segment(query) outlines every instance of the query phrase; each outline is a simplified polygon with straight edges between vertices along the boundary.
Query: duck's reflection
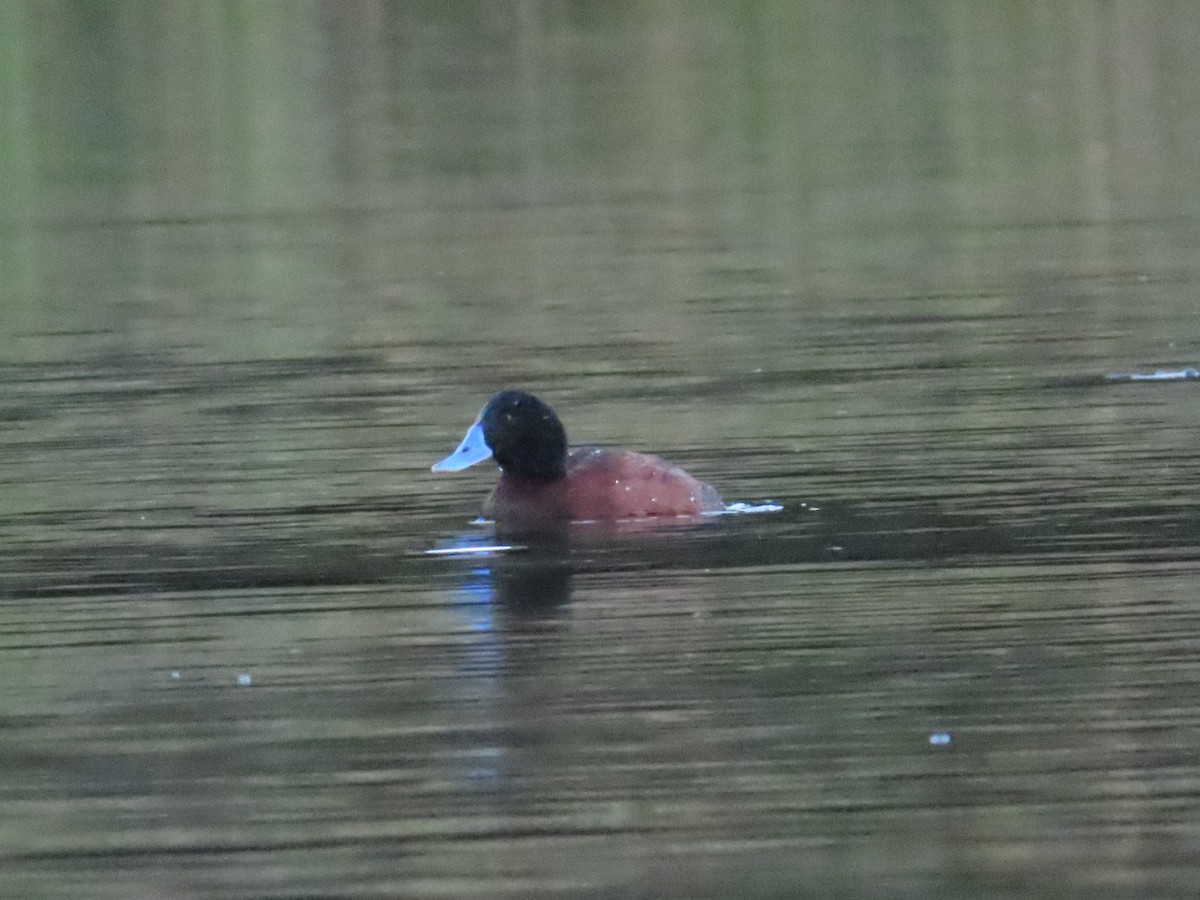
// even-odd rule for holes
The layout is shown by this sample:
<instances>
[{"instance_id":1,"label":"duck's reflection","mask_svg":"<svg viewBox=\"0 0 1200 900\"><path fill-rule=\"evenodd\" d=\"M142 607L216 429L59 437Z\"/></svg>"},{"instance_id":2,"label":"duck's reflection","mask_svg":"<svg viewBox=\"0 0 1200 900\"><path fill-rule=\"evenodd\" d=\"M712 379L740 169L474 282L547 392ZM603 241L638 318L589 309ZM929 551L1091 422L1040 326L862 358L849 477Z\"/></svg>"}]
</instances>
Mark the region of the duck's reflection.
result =
<instances>
[{"instance_id":1,"label":"duck's reflection","mask_svg":"<svg viewBox=\"0 0 1200 900\"><path fill-rule=\"evenodd\" d=\"M518 748L541 745L545 737L544 711L555 706L547 700L546 691L559 680L546 674L561 654L556 651L567 632L572 576L570 549L566 534L512 536L484 532L459 536L431 553L464 561L450 610L469 634L463 637L456 677L446 682L456 703L470 707L472 727L462 732L473 738L444 760L478 808L504 817L524 809L523 794L510 788L519 781L524 765Z\"/></svg>"},{"instance_id":2,"label":"duck's reflection","mask_svg":"<svg viewBox=\"0 0 1200 900\"><path fill-rule=\"evenodd\" d=\"M570 598L572 575L570 544L567 529L512 534L499 531L492 535L464 535L431 552L441 556L461 557L471 563L461 584L460 597L468 608L485 603L489 608L489 619L494 614L518 622L525 617L543 617L563 607Z\"/></svg>"},{"instance_id":3,"label":"duck's reflection","mask_svg":"<svg viewBox=\"0 0 1200 900\"><path fill-rule=\"evenodd\" d=\"M501 528L496 533L500 539L523 548L522 552L500 555L492 572L494 598L500 610L516 624L525 619L540 619L561 609L571 597L572 577L571 549L568 529L564 527L514 533Z\"/></svg>"}]
</instances>

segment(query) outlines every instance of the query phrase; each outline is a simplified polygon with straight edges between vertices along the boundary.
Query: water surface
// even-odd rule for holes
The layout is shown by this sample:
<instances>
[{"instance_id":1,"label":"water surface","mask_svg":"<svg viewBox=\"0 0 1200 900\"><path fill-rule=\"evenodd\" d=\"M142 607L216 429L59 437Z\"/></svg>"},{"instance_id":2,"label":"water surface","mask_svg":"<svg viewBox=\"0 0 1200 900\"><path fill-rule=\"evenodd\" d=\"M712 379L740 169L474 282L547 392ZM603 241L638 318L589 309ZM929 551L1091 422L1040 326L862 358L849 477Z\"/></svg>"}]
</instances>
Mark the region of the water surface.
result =
<instances>
[{"instance_id":1,"label":"water surface","mask_svg":"<svg viewBox=\"0 0 1200 900\"><path fill-rule=\"evenodd\" d=\"M516 3L485 12L433 4L7 5L3 15L0 399L0 748L0 883L6 896L434 897L1191 896L1200 877L1198 632L1200 383L1106 377L1197 366L1197 33L1193 6L1080 3L1058 10L936 2L882 5L869 17L823 3L768 3L713 10ZM659 452L717 486L729 501L778 501L784 510L654 531L577 530L566 543L467 557L426 552L492 542L474 519L491 474L432 475L491 392L507 384L544 394L576 440Z\"/></svg>"}]
</instances>

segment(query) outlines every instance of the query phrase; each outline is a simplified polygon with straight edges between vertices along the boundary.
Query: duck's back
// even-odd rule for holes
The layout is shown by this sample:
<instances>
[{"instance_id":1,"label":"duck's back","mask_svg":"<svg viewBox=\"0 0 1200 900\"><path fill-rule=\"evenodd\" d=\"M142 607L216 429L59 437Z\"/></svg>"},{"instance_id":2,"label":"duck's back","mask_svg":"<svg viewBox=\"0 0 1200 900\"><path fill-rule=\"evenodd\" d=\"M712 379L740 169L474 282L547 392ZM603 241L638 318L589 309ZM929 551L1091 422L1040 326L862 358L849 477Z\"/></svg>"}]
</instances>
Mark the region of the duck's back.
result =
<instances>
[{"instance_id":1,"label":"duck's back","mask_svg":"<svg viewBox=\"0 0 1200 900\"><path fill-rule=\"evenodd\" d=\"M598 519L611 520L632 518L689 516L724 508L720 496L713 487L693 477L681 468L655 456L632 451L595 448L580 448L573 451L568 460L568 494L573 520Z\"/></svg>"},{"instance_id":2,"label":"duck's back","mask_svg":"<svg viewBox=\"0 0 1200 900\"><path fill-rule=\"evenodd\" d=\"M624 450L583 447L572 450L568 458L565 478L555 482L533 481L504 475L485 505L484 515L499 522L526 521L609 521L658 517L693 516L722 509L724 505L716 489L657 456Z\"/></svg>"}]
</instances>

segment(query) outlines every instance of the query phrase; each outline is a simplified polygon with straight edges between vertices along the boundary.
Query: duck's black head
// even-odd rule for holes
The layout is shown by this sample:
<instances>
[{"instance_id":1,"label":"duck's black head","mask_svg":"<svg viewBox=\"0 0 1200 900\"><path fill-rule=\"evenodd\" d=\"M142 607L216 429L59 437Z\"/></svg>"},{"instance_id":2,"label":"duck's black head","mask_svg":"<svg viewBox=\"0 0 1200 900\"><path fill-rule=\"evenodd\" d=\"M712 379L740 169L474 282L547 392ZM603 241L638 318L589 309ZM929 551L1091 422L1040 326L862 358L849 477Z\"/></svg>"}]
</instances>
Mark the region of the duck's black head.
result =
<instances>
[{"instance_id":1,"label":"duck's black head","mask_svg":"<svg viewBox=\"0 0 1200 900\"><path fill-rule=\"evenodd\" d=\"M507 473L519 478L554 480L566 476L567 440L564 428L551 408L532 394L515 390L505 390L491 398L453 453L432 466L434 472L459 471L490 457Z\"/></svg>"},{"instance_id":2,"label":"duck's black head","mask_svg":"<svg viewBox=\"0 0 1200 900\"><path fill-rule=\"evenodd\" d=\"M518 477L553 480L565 476L568 443L565 429L552 409L534 395L518 390L506 390L492 396L480 415L480 423L485 441L498 465L508 474Z\"/></svg>"}]
</instances>

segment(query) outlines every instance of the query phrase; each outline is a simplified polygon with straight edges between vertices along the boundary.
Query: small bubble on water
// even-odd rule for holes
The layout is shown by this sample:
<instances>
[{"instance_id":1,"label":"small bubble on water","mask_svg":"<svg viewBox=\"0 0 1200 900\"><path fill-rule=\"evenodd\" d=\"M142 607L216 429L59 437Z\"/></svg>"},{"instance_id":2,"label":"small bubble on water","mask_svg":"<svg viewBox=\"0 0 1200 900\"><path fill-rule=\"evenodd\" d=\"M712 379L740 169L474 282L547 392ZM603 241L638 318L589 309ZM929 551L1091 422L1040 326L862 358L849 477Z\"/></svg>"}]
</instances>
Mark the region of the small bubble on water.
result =
<instances>
[{"instance_id":1,"label":"small bubble on water","mask_svg":"<svg viewBox=\"0 0 1200 900\"><path fill-rule=\"evenodd\" d=\"M951 744L953 739L951 733L944 731L935 731L929 735L929 743L933 746L947 746Z\"/></svg>"},{"instance_id":2,"label":"small bubble on water","mask_svg":"<svg viewBox=\"0 0 1200 900\"><path fill-rule=\"evenodd\" d=\"M237 676L236 682L240 686L248 686L252 684L252 676L247 673L242 673Z\"/></svg>"}]
</instances>

